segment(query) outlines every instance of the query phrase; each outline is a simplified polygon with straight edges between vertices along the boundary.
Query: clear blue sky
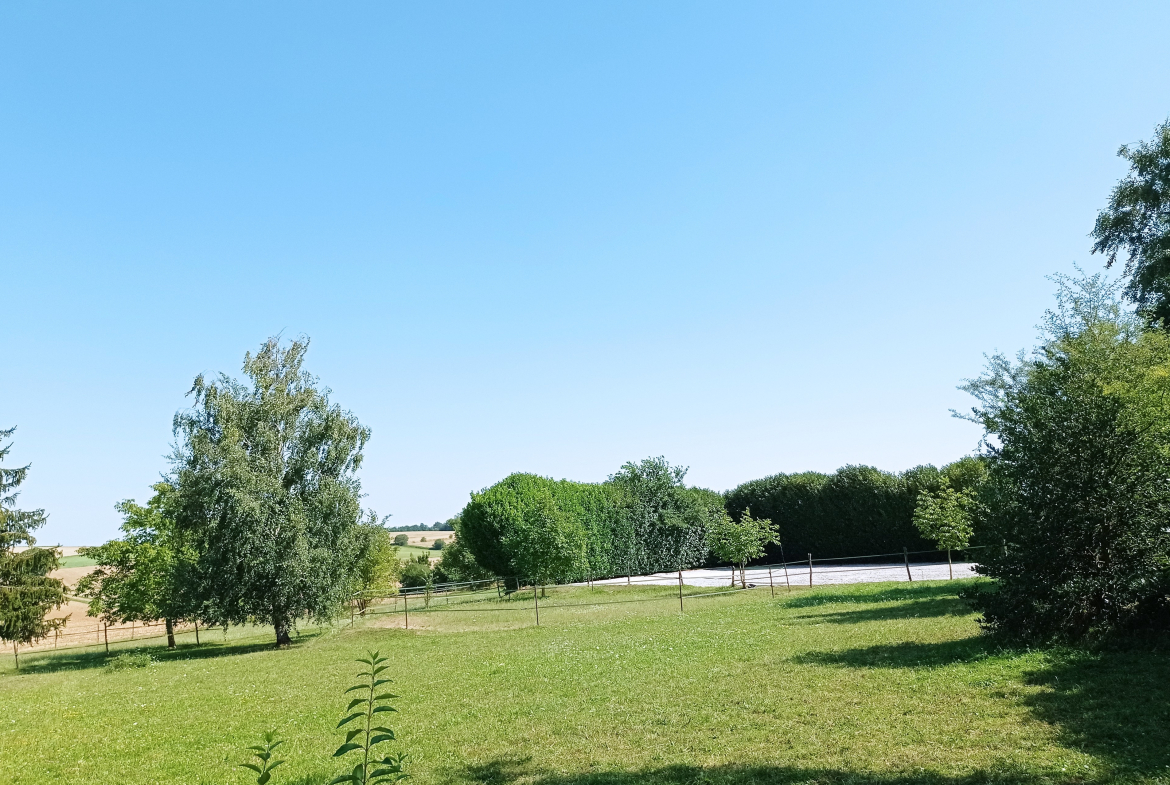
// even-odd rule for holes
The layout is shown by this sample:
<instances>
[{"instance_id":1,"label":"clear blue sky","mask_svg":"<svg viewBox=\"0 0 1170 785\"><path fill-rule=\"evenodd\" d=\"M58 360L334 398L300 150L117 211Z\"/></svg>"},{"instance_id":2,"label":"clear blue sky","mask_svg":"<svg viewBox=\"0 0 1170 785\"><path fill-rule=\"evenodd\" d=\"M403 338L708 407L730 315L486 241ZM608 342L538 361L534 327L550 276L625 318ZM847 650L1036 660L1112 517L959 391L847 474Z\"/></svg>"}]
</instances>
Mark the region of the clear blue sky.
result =
<instances>
[{"instance_id":1,"label":"clear blue sky","mask_svg":"<svg viewBox=\"0 0 1170 785\"><path fill-rule=\"evenodd\" d=\"M689 482L721 490L770 473L865 463L892 470L952 460L977 448L978 430L947 413L971 403L955 386L981 370L984 352L1029 347L1053 289L1045 274L1102 264L1088 253L1093 218L1124 169L1115 148L1146 137L1170 112L1169 4L777 3L357 3L7 4L0 10L0 302L5 340L0 360L0 425L19 425L11 461L33 465L21 502L51 513L41 542L94 543L116 534L118 499L144 498L166 464L173 415L198 372L238 371L244 353L274 333L312 337L308 366L374 432L362 473L367 505L403 524L444 520L475 491L516 470L598 481L627 461L657 454L690 467Z\"/></svg>"}]
</instances>

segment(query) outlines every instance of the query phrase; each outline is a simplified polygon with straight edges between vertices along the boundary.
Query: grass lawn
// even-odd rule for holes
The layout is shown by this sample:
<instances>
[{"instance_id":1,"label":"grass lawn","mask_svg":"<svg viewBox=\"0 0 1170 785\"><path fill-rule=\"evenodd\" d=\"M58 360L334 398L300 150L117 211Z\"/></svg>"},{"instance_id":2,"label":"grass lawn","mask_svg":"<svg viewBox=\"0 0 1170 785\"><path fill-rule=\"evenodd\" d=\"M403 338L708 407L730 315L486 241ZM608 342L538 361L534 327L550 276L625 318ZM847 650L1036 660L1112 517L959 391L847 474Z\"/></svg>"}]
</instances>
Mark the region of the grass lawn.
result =
<instances>
[{"instance_id":1,"label":"grass lawn","mask_svg":"<svg viewBox=\"0 0 1170 785\"><path fill-rule=\"evenodd\" d=\"M1170 661L1152 648L1124 652L998 651L979 635L972 617L956 596L956 583L877 584L800 590L771 599L767 590L689 600L682 616L670 588L559 589L540 602L541 627L534 627L531 595L489 604L492 610L411 613L411 631L400 630L401 616L373 617L366 625L305 635L288 651L273 651L267 638L188 645L145 668L111 671L99 652L26 656L21 674L13 674L11 656L0 662L0 781L15 783L244 783L240 749L271 728L288 740L274 783L324 782L341 770L329 757L342 738L333 728L343 714L356 656L370 647L393 658L399 713L390 715L418 783L571 785L762 783L844 783L871 785L990 783L1170 782ZM653 602L557 608L558 604L637 597L659 598Z\"/></svg>"},{"instance_id":2,"label":"grass lawn","mask_svg":"<svg viewBox=\"0 0 1170 785\"><path fill-rule=\"evenodd\" d=\"M440 550L434 550L428 547L426 548L408 545L404 546L397 546L398 556L401 561L406 561L412 559L420 554L425 554L430 558L437 558L442 555Z\"/></svg>"},{"instance_id":3,"label":"grass lawn","mask_svg":"<svg viewBox=\"0 0 1170 785\"><path fill-rule=\"evenodd\" d=\"M97 562L91 558L79 555L64 556L60 560L60 569L70 568L97 566Z\"/></svg>"}]
</instances>

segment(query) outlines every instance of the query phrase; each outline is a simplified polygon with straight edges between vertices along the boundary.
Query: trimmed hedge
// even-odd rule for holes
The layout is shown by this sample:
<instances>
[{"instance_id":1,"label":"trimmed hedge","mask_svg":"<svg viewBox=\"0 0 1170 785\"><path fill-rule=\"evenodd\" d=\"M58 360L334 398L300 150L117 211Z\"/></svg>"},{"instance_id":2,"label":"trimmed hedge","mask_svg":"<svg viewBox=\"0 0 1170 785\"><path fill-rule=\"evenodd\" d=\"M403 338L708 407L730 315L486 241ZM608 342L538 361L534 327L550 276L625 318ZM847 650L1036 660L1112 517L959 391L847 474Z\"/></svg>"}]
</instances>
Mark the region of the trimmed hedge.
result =
<instances>
[{"instance_id":1,"label":"trimmed hedge","mask_svg":"<svg viewBox=\"0 0 1170 785\"><path fill-rule=\"evenodd\" d=\"M959 491L981 482L986 470L977 458L965 458L941 469L926 464L896 475L867 466L847 466L830 475L814 472L775 475L743 484L725 494L726 510L736 519L749 507L753 516L769 518L778 526L784 553L790 561L800 561L810 552L816 559L896 553L907 547L910 551L934 549L934 545L920 536L911 519L920 491L936 491L946 482ZM780 547L768 546L768 561L780 560Z\"/></svg>"},{"instance_id":2,"label":"trimmed hedge","mask_svg":"<svg viewBox=\"0 0 1170 785\"><path fill-rule=\"evenodd\" d=\"M455 521L456 538L474 557L474 562L489 573L550 583L569 582L691 567L704 563L708 557L706 523L711 516L724 514L721 494L706 490L680 486L655 486L658 495L648 499L647 485L624 481L621 473L612 481L595 485L517 473L476 494Z\"/></svg>"}]
</instances>

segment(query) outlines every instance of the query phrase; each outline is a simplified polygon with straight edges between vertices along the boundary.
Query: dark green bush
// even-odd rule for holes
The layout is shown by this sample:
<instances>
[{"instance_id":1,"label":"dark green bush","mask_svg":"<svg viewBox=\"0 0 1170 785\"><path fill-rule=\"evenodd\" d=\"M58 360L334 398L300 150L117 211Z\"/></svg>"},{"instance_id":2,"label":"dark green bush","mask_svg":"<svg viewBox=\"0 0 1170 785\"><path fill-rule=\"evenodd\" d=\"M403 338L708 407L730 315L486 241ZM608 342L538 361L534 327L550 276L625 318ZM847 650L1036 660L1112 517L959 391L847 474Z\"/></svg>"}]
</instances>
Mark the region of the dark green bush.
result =
<instances>
[{"instance_id":1,"label":"dark green bush","mask_svg":"<svg viewBox=\"0 0 1170 785\"><path fill-rule=\"evenodd\" d=\"M408 543L408 535L404 534L396 534L393 539L393 545L401 547L402 546L406 546Z\"/></svg>"},{"instance_id":2,"label":"dark green bush","mask_svg":"<svg viewBox=\"0 0 1170 785\"><path fill-rule=\"evenodd\" d=\"M830 475L813 472L775 475L743 484L724 495L727 512L737 519L748 507L755 516L770 519L777 525L785 556L792 561L803 559L810 552L816 559L900 552L904 547L912 551L934 549L933 544L922 538L911 520L920 491L937 491L947 482L958 491L977 486L985 473L981 459L965 458L941 469L928 465L917 467L899 475L864 466L847 466ZM769 546L767 559L779 559L780 546Z\"/></svg>"},{"instance_id":3,"label":"dark green bush","mask_svg":"<svg viewBox=\"0 0 1170 785\"><path fill-rule=\"evenodd\" d=\"M993 357L986 374L966 387L981 401L974 413L989 435L989 478L980 495L987 519L976 530L976 542L990 546L981 554L979 571L995 579L994 589L973 596L986 628L1009 638L1037 641L1092 641L1124 633L1170 630L1170 450L1170 332L1145 327L1120 309L1109 286L1098 276L1077 282L1061 279L1060 313L1049 314L1047 339L1030 358Z\"/></svg>"},{"instance_id":4,"label":"dark green bush","mask_svg":"<svg viewBox=\"0 0 1170 785\"><path fill-rule=\"evenodd\" d=\"M408 562L403 566L399 581L400 585L405 588L416 588L425 586L432 580L432 571L427 554L420 554Z\"/></svg>"}]
</instances>

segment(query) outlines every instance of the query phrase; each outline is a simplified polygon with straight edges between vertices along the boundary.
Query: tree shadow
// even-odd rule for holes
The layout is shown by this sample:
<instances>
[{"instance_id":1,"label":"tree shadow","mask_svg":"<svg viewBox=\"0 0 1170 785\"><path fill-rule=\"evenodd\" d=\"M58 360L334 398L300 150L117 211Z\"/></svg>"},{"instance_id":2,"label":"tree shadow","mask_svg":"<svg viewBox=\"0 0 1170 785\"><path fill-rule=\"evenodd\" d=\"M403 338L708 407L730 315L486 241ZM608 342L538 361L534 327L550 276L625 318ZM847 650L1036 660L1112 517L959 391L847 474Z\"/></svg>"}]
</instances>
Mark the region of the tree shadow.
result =
<instances>
[{"instance_id":1,"label":"tree shadow","mask_svg":"<svg viewBox=\"0 0 1170 785\"><path fill-rule=\"evenodd\" d=\"M795 623L816 624L824 623L835 624L854 624L872 621L883 621L916 618L924 618L948 616L966 616L972 613L970 606L964 601L954 597L935 599L926 599L903 602L897 605L882 607L868 607L852 609L801 614L792 619Z\"/></svg>"},{"instance_id":2,"label":"tree shadow","mask_svg":"<svg viewBox=\"0 0 1170 785\"><path fill-rule=\"evenodd\" d=\"M958 600L959 591L973 583L969 580L957 580L952 582L902 583L894 585L868 584L843 585L839 587L817 587L787 600L785 604L789 607L799 608L841 604L866 604L920 600L949 599Z\"/></svg>"},{"instance_id":3,"label":"tree shadow","mask_svg":"<svg viewBox=\"0 0 1170 785\"><path fill-rule=\"evenodd\" d=\"M1170 656L1165 647L1139 645L1124 649L1091 652L1058 650L1050 653L1050 664L1027 675L1027 683L1046 688L1024 700L1038 719L1057 727L1061 744L1109 762L1119 775L1165 775L1170 764Z\"/></svg>"},{"instance_id":4,"label":"tree shadow","mask_svg":"<svg viewBox=\"0 0 1170 785\"><path fill-rule=\"evenodd\" d=\"M20 671L8 670L6 676L50 673L72 670L87 670L103 668L117 655L131 653L148 653L154 661L160 663L179 661L216 659L266 651L276 650L273 640L252 639L247 641L231 642L206 641L200 644L180 644L174 649L168 649L164 646L146 646L135 648L120 645L108 654L103 651L38 651L22 655ZM288 650L300 648L319 637L324 633L315 631L296 636Z\"/></svg>"},{"instance_id":5,"label":"tree shadow","mask_svg":"<svg viewBox=\"0 0 1170 785\"><path fill-rule=\"evenodd\" d=\"M1063 779L1061 775L1048 772L1042 776L1008 768L983 770L965 775L955 776L926 771L879 773L769 765L726 765L705 767L680 764L651 769L562 773L547 772L533 765L530 758L500 758L487 762L468 765L440 780L445 785L509 785L522 782L526 785L795 785L941 785L1027 785L1071 783L1085 783L1083 776L1077 775Z\"/></svg>"},{"instance_id":6,"label":"tree shadow","mask_svg":"<svg viewBox=\"0 0 1170 785\"><path fill-rule=\"evenodd\" d=\"M832 665L856 668L907 668L938 667L958 663L975 662L1001 652L989 638L982 636L974 636L964 639L935 643L906 642L895 644L886 644L841 651L821 652L812 652L791 657L792 661L801 664Z\"/></svg>"},{"instance_id":7,"label":"tree shadow","mask_svg":"<svg viewBox=\"0 0 1170 785\"><path fill-rule=\"evenodd\" d=\"M1046 664L1025 674L1024 684L1044 688L1017 699L1013 691L999 691L1009 683L987 685L993 697L1022 701L1035 718L1056 728L1060 745L1088 754L1108 765L1115 781L1166 774L1170 766L1170 653L1165 646L1128 642L1125 647L1095 651L1052 649L1045 652ZM804 664L865 668L923 668L975 662L994 656L1011 656L1014 652L1000 648L993 638L983 635L955 641L880 645L835 652L815 652L794 656L791 661Z\"/></svg>"}]
</instances>

